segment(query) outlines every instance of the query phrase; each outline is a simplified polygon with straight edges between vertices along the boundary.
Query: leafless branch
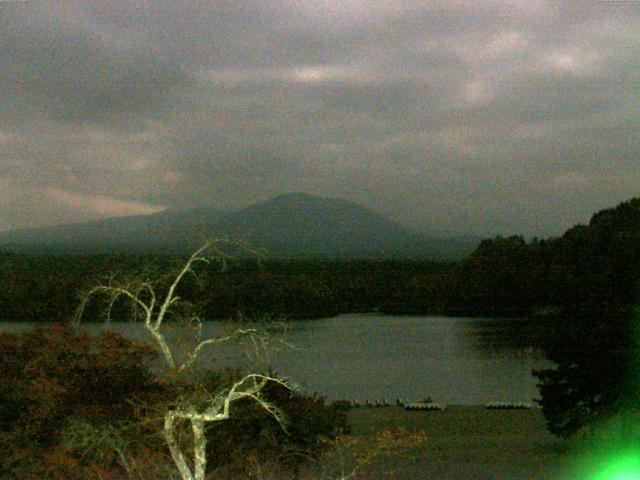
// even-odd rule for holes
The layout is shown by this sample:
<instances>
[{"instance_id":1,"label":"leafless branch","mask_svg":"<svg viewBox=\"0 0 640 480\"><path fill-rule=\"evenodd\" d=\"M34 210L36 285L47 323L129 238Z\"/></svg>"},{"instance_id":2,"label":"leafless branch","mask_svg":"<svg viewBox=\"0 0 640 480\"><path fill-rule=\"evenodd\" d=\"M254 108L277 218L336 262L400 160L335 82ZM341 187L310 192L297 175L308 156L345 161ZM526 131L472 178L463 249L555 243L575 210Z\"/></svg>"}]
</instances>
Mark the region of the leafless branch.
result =
<instances>
[{"instance_id":1,"label":"leafless branch","mask_svg":"<svg viewBox=\"0 0 640 480\"><path fill-rule=\"evenodd\" d=\"M199 263L210 264L211 258L205 255L206 251L213 252L224 268L229 257L218 245L229 244L258 255L257 251L250 248L243 242L224 240L208 241L192 254L173 279L160 304L158 294L151 282L116 283L113 276L105 283L93 288L83 297L74 317L74 324L79 325L90 298L97 295L106 295L108 300L107 321L116 302L121 298L129 299L135 309L143 309L145 327L155 340L161 351L172 375L191 369L203 350L236 339L249 338L253 345L257 361L268 346L263 332L254 328L240 328L225 336L202 339L202 323L199 317L191 315L190 320L197 324L197 342L182 364L177 365L162 328L167 315L181 299L175 292L186 274L193 273L195 265ZM230 388L221 390L213 394L206 390L204 397L195 390L176 399L172 407L164 410L164 420L163 433L174 463L183 480L204 480L206 472L206 444L205 427L206 423L229 419L232 403L248 398L257 403L285 429L285 420L282 412L260 394L270 381L290 389L289 383L274 376L251 373L232 384ZM193 457L190 465L177 437L177 426L182 420L190 422L193 438Z\"/></svg>"}]
</instances>

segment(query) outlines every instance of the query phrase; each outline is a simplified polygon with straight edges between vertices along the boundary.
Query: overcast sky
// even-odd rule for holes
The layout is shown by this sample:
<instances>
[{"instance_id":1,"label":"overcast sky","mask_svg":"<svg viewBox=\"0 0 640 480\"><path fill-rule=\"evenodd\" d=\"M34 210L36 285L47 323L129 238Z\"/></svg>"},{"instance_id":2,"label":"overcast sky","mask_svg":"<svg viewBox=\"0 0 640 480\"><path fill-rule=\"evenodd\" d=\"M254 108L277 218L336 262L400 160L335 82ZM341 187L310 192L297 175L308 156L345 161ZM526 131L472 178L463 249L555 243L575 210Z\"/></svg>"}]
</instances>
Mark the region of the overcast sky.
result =
<instances>
[{"instance_id":1,"label":"overcast sky","mask_svg":"<svg viewBox=\"0 0 640 480\"><path fill-rule=\"evenodd\" d=\"M0 230L178 208L209 205L223 209L236 208L283 193L298 191L353 200L399 221L435 233L555 235L574 224L587 222L592 212L640 194L640 1L482 0L343 0L95 1L0 1Z\"/></svg>"}]
</instances>

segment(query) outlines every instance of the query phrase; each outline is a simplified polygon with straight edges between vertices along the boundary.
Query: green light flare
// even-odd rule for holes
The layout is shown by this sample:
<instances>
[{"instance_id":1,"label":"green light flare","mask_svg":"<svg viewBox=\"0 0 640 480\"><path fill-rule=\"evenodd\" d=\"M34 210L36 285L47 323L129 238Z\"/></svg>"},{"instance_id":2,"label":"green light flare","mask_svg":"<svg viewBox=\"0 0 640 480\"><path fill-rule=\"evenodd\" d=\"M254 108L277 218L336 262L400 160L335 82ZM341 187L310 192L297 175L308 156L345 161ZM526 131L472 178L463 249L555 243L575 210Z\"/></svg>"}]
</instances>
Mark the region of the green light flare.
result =
<instances>
[{"instance_id":1,"label":"green light flare","mask_svg":"<svg viewBox=\"0 0 640 480\"><path fill-rule=\"evenodd\" d=\"M640 411L627 411L619 413L607 421L597 424L589 437L575 438L572 443L571 453L573 467L569 467L571 474L563 478L563 480L640 480L640 427Z\"/></svg>"},{"instance_id":2,"label":"green light flare","mask_svg":"<svg viewBox=\"0 0 640 480\"><path fill-rule=\"evenodd\" d=\"M615 457L607 461L603 469L596 472L596 474L590 480L640 480L640 457L636 454L627 454L619 457Z\"/></svg>"},{"instance_id":3,"label":"green light flare","mask_svg":"<svg viewBox=\"0 0 640 480\"><path fill-rule=\"evenodd\" d=\"M571 470L572 474L566 477L567 480L640 480L640 449L634 448L624 448L618 449L608 448L603 445L602 449L592 448L587 451L583 451L581 458L574 466Z\"/></svg>"}]
</instances>

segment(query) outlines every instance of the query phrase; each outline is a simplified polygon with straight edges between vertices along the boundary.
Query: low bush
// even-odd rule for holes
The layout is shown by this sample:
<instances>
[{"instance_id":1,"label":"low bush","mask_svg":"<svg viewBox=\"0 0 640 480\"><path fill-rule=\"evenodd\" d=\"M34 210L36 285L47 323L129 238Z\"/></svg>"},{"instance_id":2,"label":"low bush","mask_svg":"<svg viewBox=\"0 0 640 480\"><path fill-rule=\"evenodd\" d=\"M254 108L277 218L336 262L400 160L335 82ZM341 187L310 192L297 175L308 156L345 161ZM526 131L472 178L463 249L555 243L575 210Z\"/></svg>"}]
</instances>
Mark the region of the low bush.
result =
<instances>
[{"instance_id":1,"label":"low bush","mask_svg":"<svg viewBox=\"0 0 640 480\"><path fill-rule=\"evenodd\" d=\"M91 455L77 456L72 448L67 448L68 431L81 421L96 431L96 439L103 436L101 432L125 425L140 425L144 412L138 411L129 403L130 399L147 397L159 387L146 365L156 354L150 347L135 344L117 334L109 333L93 336L75 331L69 326L56 325L45 327L38 327L22 335L0 333L0 448L4 452L0 461L0 475L9 478L91 478L100 475L105 478L124 474L119 459L105 454L102 464L93 460Z\"/></svg>"},{"instance_id":2,"label":"low bush","mask_svg":"<svg viewBox=\"0 0 640 480\"><path fill-rule=\"evenodd\" d=\"M164 480L175 471L161 431L163 411L175 403L181 391L193 390L193 385L177 385L153 373L148 366L156 355L152 348L132 342L115 333L103 333L95 337L61 325L34 328L25 334L0 333L0 479L127 479ZM251 477L257 466L266 465L293 473L306 461L317 457L326 443L321 439L334 437L346 428L346 416L342 408L318 396L304 396L272 383L263 392L265 397L284 413L287 431L257 403L246 400L233 405L229 421L213 423L207 430L209 467L223 478ZM208 373L202 385L209 393L226 386L232 378L231 372Z\"/></svg>"},{"instance_id":3,"label":"low bush","mask_svg":"<svg viewBox=\"0 0 640 480\"><path fill-rule=\"evenodd\" d=\"M257 403L248 401L239 403L232 411L230 421L212 425L208 433L208 465L220 475L232 478L252 478L257 469L268 466L271 470L284 471L295 474L303 464L317 459L328 446L328 440L333 440L339 435L348 431L346 409L338 403L328 403L325 398L317 395L307 396L291 391L279 384L270 384L263 390L263 397L277 407L284 415L284 428ZM220 381L218 376L211 386Z\"/></svg>"}]
</instances>

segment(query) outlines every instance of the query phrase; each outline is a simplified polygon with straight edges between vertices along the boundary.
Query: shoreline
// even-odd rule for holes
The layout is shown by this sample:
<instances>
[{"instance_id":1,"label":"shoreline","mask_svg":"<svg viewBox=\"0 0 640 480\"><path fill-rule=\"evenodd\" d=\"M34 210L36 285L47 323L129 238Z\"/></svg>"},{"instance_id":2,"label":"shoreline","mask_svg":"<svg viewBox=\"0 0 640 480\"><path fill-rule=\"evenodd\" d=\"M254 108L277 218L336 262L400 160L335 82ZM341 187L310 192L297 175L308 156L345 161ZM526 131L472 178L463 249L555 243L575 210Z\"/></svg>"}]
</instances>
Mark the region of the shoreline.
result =
<instances>
[{"instance_id":1,"label":"shoreline","mask_svg":"<svg viewBox=\"0 0 640 480\"><path fill-rule=\"evenodd\" d=\"M541 409L535 408L524 410L498 410L486 409L484 405L452 405L446 411L409 411L396 407L351 409L347 411L348 422L354 436L365 441L371 441L386 430L401 430L409 434L423 432L425 436L424 444L419 445L397 457L392 455L376 459L366 470L373 476L363 478L386 478L382 472L392 473L389 478L411 480L421 479L438 480L567 480L566 470L569 465L569 442L553 436L547 431Z\"/></svg>"}]
</instances>

